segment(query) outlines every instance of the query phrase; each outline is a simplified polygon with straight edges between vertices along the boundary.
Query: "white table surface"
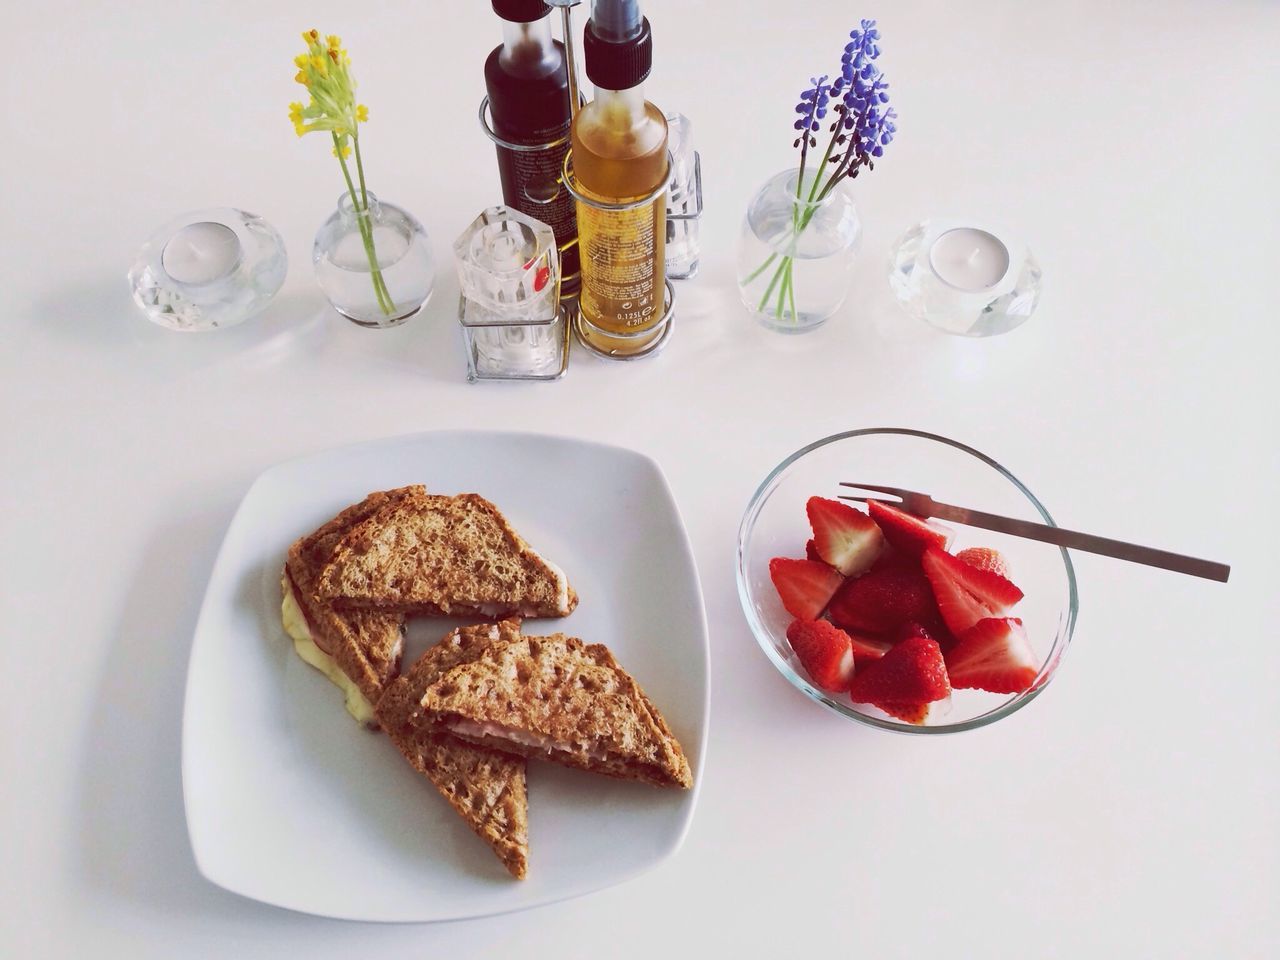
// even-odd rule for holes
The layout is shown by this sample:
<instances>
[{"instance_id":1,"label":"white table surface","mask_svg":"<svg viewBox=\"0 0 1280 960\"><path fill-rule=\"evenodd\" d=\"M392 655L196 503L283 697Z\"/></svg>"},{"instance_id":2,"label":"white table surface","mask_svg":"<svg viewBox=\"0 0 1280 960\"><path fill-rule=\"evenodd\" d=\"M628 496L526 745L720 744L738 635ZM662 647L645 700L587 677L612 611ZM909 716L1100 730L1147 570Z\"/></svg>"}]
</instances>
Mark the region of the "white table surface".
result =
<instances>
[{"instance_id":1,"label":"white table surface","mask_svg":"<svg viewBox=\"0 0 1280 960\"><path fill-rule=\"evenodd\" d=\"M878 170L855 188L867 229L854 297L825 329L791 340L757 328L736 303L730 251L745 204L759 182L790 163L791 105L806 77L833 68L858 9L826 0L806 4L649 1L657 48L650 98L693 117L707 181L702 275L679 289L679 327L667 353L652 362L612 366L577 354L567 380L546 386L466 386L453 315L457 287L445 260L449 242L498 191L491 146L474 124L484 58L498 31L486 4L193 3L9 4L0 18L6 127L0 212L5 231L0 385L4 458L1 615L9 692L0 702L5 787L0 792L0 955L19 957L606 956L808 954L825 947L849 956L1275 956L1280 946L1277 534L1276 284L1279 6L1268 3L896 3L879 11L901 135ZM609 440L653 454L666 469L695 544L712 632L712 722L701 804L683 851L644 878L584 899L496 920L389 928L332 922L271 909L217 890L194 871L180 803L179 722L188 649L199 600L223 531L250 481L272 462L360 439L445 427L512 427ZM1065 523L1233 563L1227 587L1077 554L1082 610L1072 651L1050 691L1010 721L954 738L904 738L857 727L820 711L787 685L756 647L740 612L731 572L737 520L759 478L793 448L833 431L867 425L910 425L962 439L1009 464ZM295 139L285 117L298 30L313 25L346 38L373 120L364 132L371 186L427 223L442 268L428 312L394 332L359 331L326 308L307 263L313 234L341 187L324 142ZM225 203L261 212L284 233L294 267L276 303L254 323L208 336L181 336L148 324L130 303L123 276L140 241L175 212ZM1025 236L1046 268L1043 304L1025 328L986 343L944 338L895 313L883 276L888 245L916 219L950 212L1001 220Z\"/></svg>"}]
</instances>

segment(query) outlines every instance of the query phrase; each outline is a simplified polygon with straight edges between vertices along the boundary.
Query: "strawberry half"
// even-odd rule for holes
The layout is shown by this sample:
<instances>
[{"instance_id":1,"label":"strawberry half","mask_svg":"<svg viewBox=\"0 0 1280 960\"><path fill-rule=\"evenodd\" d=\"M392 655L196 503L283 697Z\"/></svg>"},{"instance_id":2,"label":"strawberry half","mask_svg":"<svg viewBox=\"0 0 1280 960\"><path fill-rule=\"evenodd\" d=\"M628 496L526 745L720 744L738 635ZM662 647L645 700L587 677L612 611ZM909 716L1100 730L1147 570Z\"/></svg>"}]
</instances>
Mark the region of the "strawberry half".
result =
<instances>
[{"instance_id":1,"label":"strawberry half","mask_svg":"<svg viewBox=\"0 0 1280 960\"><path fill-rule=\"evenodd\" d=\"M851 700L860 703L869 703L908 722L919 723L925 715L916 708L948 696L951 689L944 660L938 644L933 640L916 637L901 642L886 653L884 657L854 676L850 692Z\"/></svg>"},{"instance_id":2,"label":"strawberry half","mask_svg":"<svg viewBox=\"0 0 1280 960\"><path fill-rule=\"evenodd\" d=\"M818 619L843 581L840 574L821 562L784 558L773 558L769 566L771 579L786 610L794 616L808 620Z\"/></svg>"},{"instance_id":3,"label":"strawberry half","mask_svg":"<svg viewBox=\"0 0 1280 960\"><path fill-rule=\"evenodd\" d=\"M854 659L859 666L879 660L892 648L893 644L887 640L883 640L857 633L848 632Z\"/></svg>"},{"instance_id":4,"label":"strawberry half","mask_svg":"<svg viewBox=\"0 0 1280 960\"><path fill-rule=\"evenodd\" d=\"M875 705L880 709L896 718L915 725L923 724L929 712L929 703L899 703L887 702Z\"/></svg>"},{"instance_id":5,"label":"strawberry half","mask_svg":"<svg viewBox=\"0 0 1280 960\"><path fill-rule=\"evenodd\" d=\"M962 634L945 658L952 685L957 688L974 688L996 693L1020 693L1030 688L1039 671L1039 665L1027 639L1021 620L1016 618L991 618L981 620Z\"/></svg>"},{"instance_id":6,"label":"strawberry half","mask_svg":"<svg viewBox=\"0 0 1280 960\"><path fill-rule=\"evenodd\" d=\"M922 566L931 586L938 608L948 629L958 636L981 619L1004 616L1023 596L1022 591L1010 581L995 573L977 568L934 547L929 547L922 556Z\"/></svg>"},{"instance_id":7,"label":"strawberry half","mask_svg":"<svg viewBox=\"0 0 1280 960\"><path fill-rule=\"evenodd\" d=\"M855 660L852 650L849 636L827 621L797 619L787 628L787 639L814 683L825 690L838 693L847 691L855 674Z\"/></svg>"},{"instance_id":8,"label":"strawberry half","mask_svg":"<svg viewBox=\"0 0 1280 960\"><path fill-rule=\"evenodd\" d=\"M907 622L927 622L938 619L938 612L929 580L913 564L894 561L879 566L859 578L845 581L830 602L829 614L834 622L846 629L888 635Z\"/></svg>"},{"instance_id":9,"label":"strawberry half","mask_svg":"<svg viewBox=\"0 0 1280 960\"><path fill-rule=\"evenodd\" d=\"M978 569L987 571L1008 579L1010 575L1007 562L1002 554L993 548L985 547L972 547L960 551L956 554L957 558Z\"/></svg>"},{"instance_id":10,"label":"strawberry half","mask_svg":"<svg viewBox=\"0 0 1280 960\"><path fill-rule=\"evenodd\" d=\"M855 576L869 569L879 556L884 546L884 538L880 529L869 516L839 501L812 496L805 507L814 533L814 551L826 562L846 576Z\"/></svg>"},{"instance_id":11,"label":"strawberry half","mask_svg":"<svg viewBox=\"0 0 1280 960\"><path fill-rule=\"evenodd\" d=\"M890 545L904 554L918 559L928 547L933 546L945 551L953 539L954 531L945 525L913 515L898 508L876 500L867 500L869 516L880 528Z\"/></svg>"}]
</instances>

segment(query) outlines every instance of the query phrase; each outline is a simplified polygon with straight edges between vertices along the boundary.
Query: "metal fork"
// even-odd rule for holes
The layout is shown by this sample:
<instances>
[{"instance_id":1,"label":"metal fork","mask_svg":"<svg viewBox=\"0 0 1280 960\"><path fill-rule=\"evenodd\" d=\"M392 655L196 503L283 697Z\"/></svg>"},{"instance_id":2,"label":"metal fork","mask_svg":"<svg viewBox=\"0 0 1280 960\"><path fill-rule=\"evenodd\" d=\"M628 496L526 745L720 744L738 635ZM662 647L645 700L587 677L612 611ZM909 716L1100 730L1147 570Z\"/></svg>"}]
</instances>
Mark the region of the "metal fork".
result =
<instances>
[{"instance_id":1,"label":"metal fork","mask_svg":"<svg viewBox=\"0 0 1280 960\"><path fill-rule=\"evenodd\" d=\"M936 518L1069 548L1076 549L1225 583L1231 574L1229 565L1214 562L1040 523L1006 517L939 502L927 494L890 486L842 482L840 486L879 493L899 498L899 502L859 496L840 495L840 499L862 502L875 499L923 518Z\"/></svg>"}]
</instances>

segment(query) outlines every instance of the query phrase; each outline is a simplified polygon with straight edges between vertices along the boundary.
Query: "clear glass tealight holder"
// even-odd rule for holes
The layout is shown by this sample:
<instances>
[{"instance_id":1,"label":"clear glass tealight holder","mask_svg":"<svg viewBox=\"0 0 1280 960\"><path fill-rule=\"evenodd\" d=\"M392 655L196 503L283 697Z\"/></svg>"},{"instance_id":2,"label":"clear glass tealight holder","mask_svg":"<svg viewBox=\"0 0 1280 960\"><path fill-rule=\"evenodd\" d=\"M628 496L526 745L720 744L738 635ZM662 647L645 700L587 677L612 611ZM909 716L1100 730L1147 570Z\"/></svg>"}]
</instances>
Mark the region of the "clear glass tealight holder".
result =
<instances>
[{"instance_id":1,"label":"clear glass tealight holder","mask_svg":"<svg viewBox=\"0 0 1280 960\"><path fill-rule=\"evenodd\" d=\"M454 243L455 264L460 284L459 320L462 328L469 380L555 380L567 370L569 344L566 311L560 302L560 261L552 227L504 205L485 209Z\"/></svg>"},{"instance_id":2,"label":"clear glass tealight holder","mask_svg":"<svg viewBox=\"0 0 1280 960\"><path fill-rule=\"evenodd\" d=\"M986 337L1005 333L1023 324L1035 310L1040 297L1042 272L1036 259L1025 245L1002 230L965 220L929 219L914 226L899 239L890 253L889 282L896 298L907 313L948 334L972 337Z\"/></svg>"},{"instance_id":3,"label":"clear glass tealight holder","mask_svg":"<svg viewBox=\"0 0 1280 960\"><path fill-rule=\"evenodd\" d=\"M234 208L208 208L181 215L155 231L141 249L128 276L134 301L151 321L166 328L186 332L211 330L237 325L263 309L283 285L289 263L281 235L262 217Z\"/></svg>"}]
</instances>

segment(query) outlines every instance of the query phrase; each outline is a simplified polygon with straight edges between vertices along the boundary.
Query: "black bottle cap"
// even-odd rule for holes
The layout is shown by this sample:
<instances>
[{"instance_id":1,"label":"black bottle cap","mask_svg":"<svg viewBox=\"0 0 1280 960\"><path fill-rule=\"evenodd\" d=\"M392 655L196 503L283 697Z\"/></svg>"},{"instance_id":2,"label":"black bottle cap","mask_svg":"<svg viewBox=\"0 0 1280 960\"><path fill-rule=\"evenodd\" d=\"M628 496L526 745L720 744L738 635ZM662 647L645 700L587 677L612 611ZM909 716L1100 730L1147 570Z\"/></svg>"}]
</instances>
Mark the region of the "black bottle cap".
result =
<instances>
[{"instance_id":1,"label":"black bottle cap","mask_svg":"<svg viewBox=\"0 0 1280 960\"><path fill-rule=\"evenodd\" d=\"M610 41L599 37L593 29L591 20L587 23L584 35L584 53L587 76L595 86L610 90L620 90L632 88L643 82L650 74L652 63L652 37L649 21L644 17L640 31L635 37L622 41Z\"/></svg>"},{"instance_id":2,"label":"black bottle cap","mask_svg":"<svg viewBox=\"0 0 1280 960\"><path fill-rule=\"evenodd\" d=\"M541 19L550 13L550 6L543 0L492 0L493 11L501 18L509 22L533 22Z\"/></svg>"}]
</instances>

